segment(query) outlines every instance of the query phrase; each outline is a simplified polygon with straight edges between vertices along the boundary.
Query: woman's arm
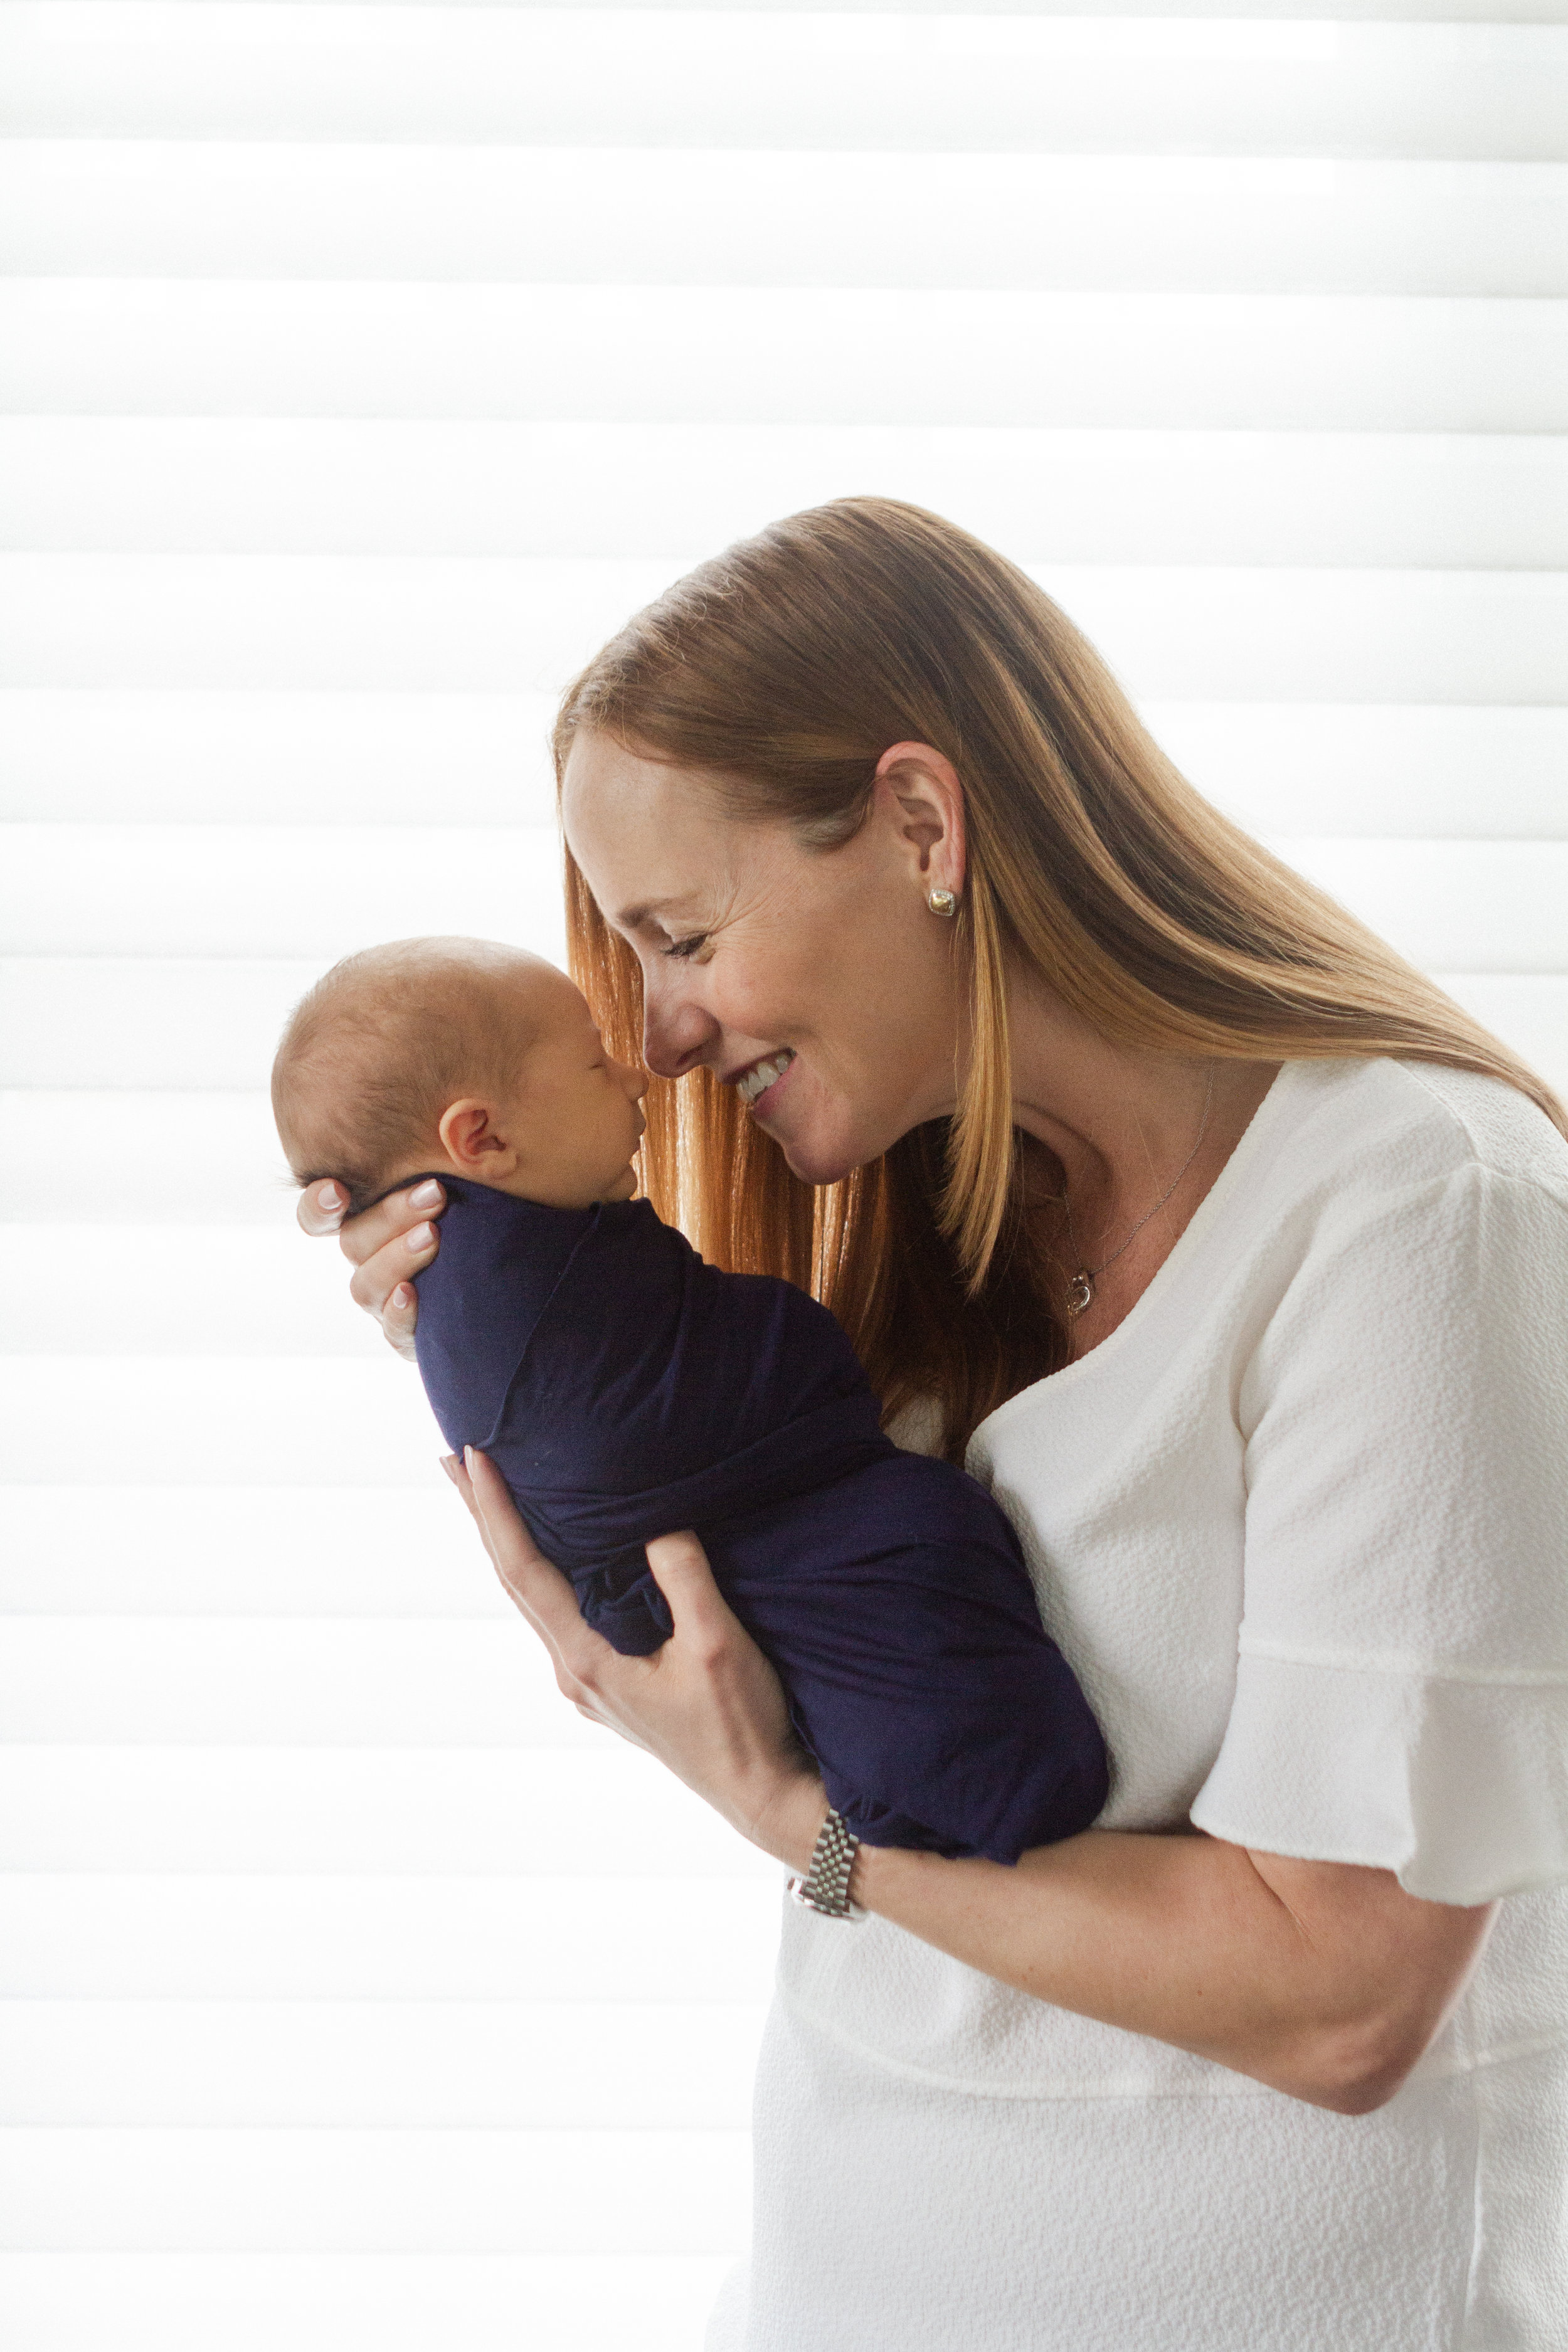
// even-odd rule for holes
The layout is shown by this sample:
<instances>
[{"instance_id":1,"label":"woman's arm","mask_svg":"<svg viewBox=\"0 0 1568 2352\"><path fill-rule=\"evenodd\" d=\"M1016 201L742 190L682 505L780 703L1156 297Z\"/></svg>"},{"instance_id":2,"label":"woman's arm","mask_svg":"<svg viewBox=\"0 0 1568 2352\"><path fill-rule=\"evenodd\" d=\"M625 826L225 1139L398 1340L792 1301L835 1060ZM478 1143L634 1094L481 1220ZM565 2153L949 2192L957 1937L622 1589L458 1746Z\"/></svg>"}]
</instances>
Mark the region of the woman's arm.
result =
<instances>
[{"instance_id":1,"label":"woman's arm","mask_svg":"<svg viewBox=\"0 0 1568 2352\"><path fill-rule=\"evenodd\" d=\"M1352 2116L1370 2112L1393 2096L1433 2039L1479 1951L1495 1906L1461 1908L1410 1896L1389 1871L1256 1853L1199 1833L1166 1837L1094 1832L1025 1855L1012 1871L986 1862L945 1863L893 1849L861 1849L852 1891L863 1904L983 1972L1058 2006L1176 2045L1310 2103Z\"/></svg>"},{"instance_id":2,"label":"woman's arm","mask_svg":"<svg viewBox=\"0 0 1568 2352\"><path fill-rule=\"evenodd\" d=\"M417 1302L411 1280L437 1255L438 1234L434 1220L447 1205L441 1183L430 1178L411 1190L392 1194L345 1223L346 1192L330 1179L301 1192L297 1208L298 1223L312 1237L337 1233L342 1249L356 1268L349 1287L355 1302L380 1320L388 1343L407 1360L414 1360Z\"/></svg>"},{"instance_id":3,"label":"woman's arm","mask_svg":"<svg viewBox=\"0 0 1568 2352\"><path fill-rule=\"evenodd\" d=\"M862 1846L851 1890L860 1903L970 1966L1051 2004L1189 2050L1291 2095L1349 2116L1366 2113L1390 2099L1434 2037L1479 1951L1493 1910L1434 1904L1406 1895L1389 1872L1253 1853L1201 1834L1161 1836L1090 1832L1005 1866ZM504 1586L553 1653L558 1685L581 1710L655 1754L755 1843L795 1870L805 1871L826 1808L820 1782L792 1747L783 1695L772 1669L724 1603L694 1537L673 1535L649 1546L649 1559L674 1616L674 1637L649 1660L622 1657L584 1623L569 1583L536 1551L493 1465L471 1452L467 1465L447 1465L475 1517Z\"/></svg>"}]
</instances>

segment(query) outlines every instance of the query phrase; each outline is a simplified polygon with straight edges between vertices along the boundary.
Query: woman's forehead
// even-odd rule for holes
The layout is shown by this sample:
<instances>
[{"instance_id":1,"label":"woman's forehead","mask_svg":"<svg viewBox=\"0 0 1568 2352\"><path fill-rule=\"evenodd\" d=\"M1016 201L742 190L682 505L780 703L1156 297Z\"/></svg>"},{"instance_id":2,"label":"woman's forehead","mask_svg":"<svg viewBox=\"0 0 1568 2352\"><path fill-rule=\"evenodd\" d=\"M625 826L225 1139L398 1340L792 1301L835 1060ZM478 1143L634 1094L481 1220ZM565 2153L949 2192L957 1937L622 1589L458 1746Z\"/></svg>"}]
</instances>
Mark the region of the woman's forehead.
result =
<instances>
[{"instance_id":1,"label":"woman's forehead","mask_svg":"<svg viewBox=\"0 0 1568 2352\"><path fill-rule=\"evenodd\" d=\"M737 830L704 779L689 771L641 758L608 738L585 730L574 742L563 777L562 816L567 845L605 915L617 924L658 901L691 896L730 867L741 845L733 837Z\"/></svg>"},{"instance_id":2,"label":"woman's forehead","mask_svg":"<svg viewBox=\"0 0 1568 2352\"><path fill-rule=\"evenodd\" d=\"M575 835L596 842L630 825L652 828L700 814L701 803L712 796L703 793L696 779L679 769L642 757L599 731L584 730L574 740L563 771L562 794L563 817L569 839Z\"/></svg>"}]
</instances>

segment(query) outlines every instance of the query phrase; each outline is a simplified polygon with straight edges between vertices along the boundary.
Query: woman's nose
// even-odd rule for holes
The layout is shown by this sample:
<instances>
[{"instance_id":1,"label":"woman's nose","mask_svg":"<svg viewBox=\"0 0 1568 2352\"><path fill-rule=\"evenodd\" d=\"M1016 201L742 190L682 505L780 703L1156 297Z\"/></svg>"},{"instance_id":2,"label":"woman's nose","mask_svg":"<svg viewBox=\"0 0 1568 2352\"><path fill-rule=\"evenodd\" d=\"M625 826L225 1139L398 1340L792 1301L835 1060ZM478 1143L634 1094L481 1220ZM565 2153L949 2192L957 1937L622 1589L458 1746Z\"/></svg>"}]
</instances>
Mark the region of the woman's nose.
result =
<instances>
[{"instance_id":1,"label":"woman's nose","mask_svg":"<svg viewBox=\"0 0 1568 2352\"><path fill-rule=\"evenodd\" d=\"M719 1025L700 1003L680 993L647 987L645 992L644 1059L651 1072L670 1079L683 1075L701 1060L708 1046L719 1034Z\"/></svg>"}]
</instances>

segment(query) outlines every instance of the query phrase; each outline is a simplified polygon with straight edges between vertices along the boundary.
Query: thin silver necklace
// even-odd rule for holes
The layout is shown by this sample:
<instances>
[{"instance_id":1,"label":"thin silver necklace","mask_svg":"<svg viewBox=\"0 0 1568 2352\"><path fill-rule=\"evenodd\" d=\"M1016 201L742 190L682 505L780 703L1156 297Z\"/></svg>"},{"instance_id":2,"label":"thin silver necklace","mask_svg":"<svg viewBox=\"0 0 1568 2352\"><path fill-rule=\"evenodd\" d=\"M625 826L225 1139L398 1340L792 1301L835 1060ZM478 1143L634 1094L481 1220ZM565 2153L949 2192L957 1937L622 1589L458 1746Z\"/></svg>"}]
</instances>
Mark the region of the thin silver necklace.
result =
<instances>
[{"instance_id":1,"label":"thin silver necklace","mask_svg":"<svg viewBox=\"0 0 1568 2352\"><path fill-rule=\"evenodd\" d=\"M1211 1064L1202 1119L1194 1144L1175 1177L1152 1207L1132 1226L1118 1247L1096 1266L1080 1265L1069 1279L1066 1307L1069 1319L1075 1320L1093 1303L1095 1280L1123 1254L1142 1229L1173 1194L1194 1160L1205 1137L1210 1119L1215 1085L1215 1068ZM1072 1256L1078 1259L1079 1253L1074 1231L1069 1198L1065 1191L1061 1197Z\"/></svg>"}]
</instances>

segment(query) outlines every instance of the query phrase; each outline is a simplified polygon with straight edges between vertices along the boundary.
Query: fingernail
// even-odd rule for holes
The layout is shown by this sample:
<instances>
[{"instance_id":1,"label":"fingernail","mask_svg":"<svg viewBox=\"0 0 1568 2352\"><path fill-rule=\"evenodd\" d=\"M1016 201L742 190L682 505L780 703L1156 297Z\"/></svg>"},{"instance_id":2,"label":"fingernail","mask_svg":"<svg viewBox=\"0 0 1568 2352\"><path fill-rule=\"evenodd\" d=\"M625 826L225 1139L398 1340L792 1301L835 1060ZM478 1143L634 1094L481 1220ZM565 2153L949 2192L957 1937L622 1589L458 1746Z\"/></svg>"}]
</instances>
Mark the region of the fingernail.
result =
<instances>
[{"instance_id":1,"label":"fingernail","mask_svg":"<svg viewBox=\"0 0 1568 2352\"><path fill-rule=\"evenodd\" d=\"M450 1481L456 1485L458 1474L456 1457L452 1456L438 1457L438 1464Z\"/></svg>"},{"instance_id":2,"label":"fingernail","mask_svg":"<svg viewBox=\"0 0 1568 2352\"><path fill-rule=\"evenodd\" d=\"M477 1457L473 1446L466 1444L463 1450L464 1465L471 1477Z\"/></svg>"},{"instance_id":3,"label":"fingernail","mask_svg":"<svg viewBox=\"0 0 1568 2352\"><path fill-rule=\"evenodd\" d=\"M434 1227L427 1222L411 1230L405 1237L406 1246L411 1254L416 1254L429 1246L435 1239Z\"/></svg>"},{"instance_id":4,"label":"fingernail","mask_svg":"<svg viewBox=\"0 0 1568 2352\"><path fill-rule=\"evenodd\" d=\"M437 1205L442 1198L442 1187L436 1180L428 1180L414 1190L410 1195L410 1203L417 1208L429 1208Z\"/></svg>"},{"instance_id":5,"label":"fingernail","mask_svg":"<svg viewBox=\"0 0 1568 2352\"><path fill-rule=\"evenodd\" d=\"M416 1295L410 1286L399 1283L390 1296L389 1304L399 1310L405 1310L412 1305Z\"/></svg>"},{"instance_id":6,"label":"fingernail","mask_svg":"<svg viewBox=\"0 0 1568 2352\"><path fill-rule=\"evenodd\" d=\"M329 1181L319 1186L317 1196L318 1205L322 1213L331 1213L338 1210L345 1204L345 1196L336 1183Z\"/></svg>"}]
</instances>

